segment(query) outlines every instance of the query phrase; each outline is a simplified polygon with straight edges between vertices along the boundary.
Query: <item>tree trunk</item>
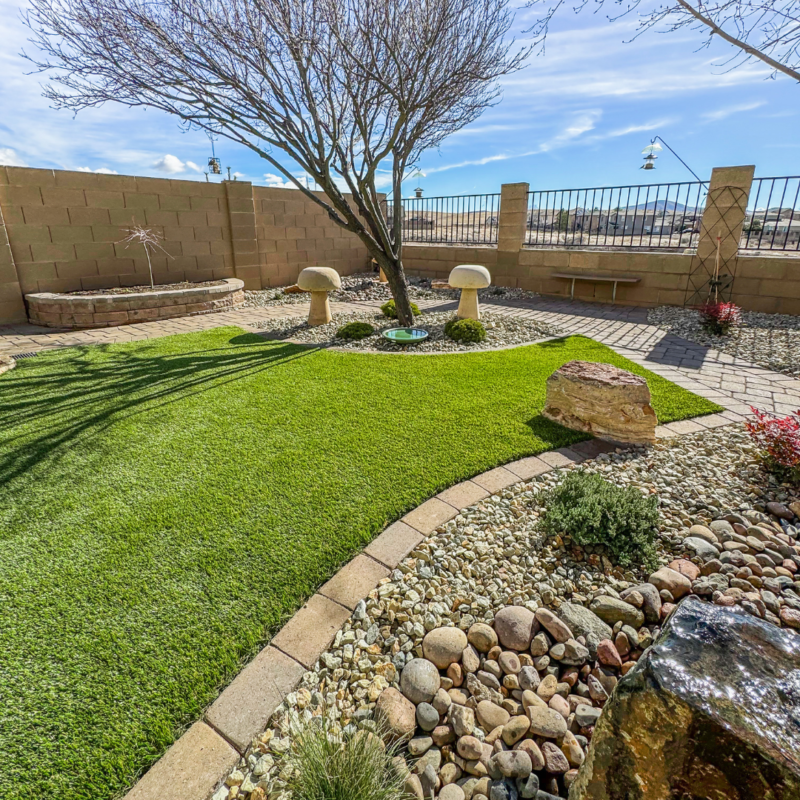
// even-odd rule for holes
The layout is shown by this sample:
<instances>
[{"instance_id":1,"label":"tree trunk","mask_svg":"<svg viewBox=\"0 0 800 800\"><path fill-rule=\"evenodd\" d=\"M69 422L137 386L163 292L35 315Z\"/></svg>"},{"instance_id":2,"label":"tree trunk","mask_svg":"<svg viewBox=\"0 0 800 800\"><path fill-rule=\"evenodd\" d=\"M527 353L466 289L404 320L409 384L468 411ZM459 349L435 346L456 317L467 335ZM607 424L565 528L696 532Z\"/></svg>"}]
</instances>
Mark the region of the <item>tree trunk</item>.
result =
<instances>
[{"instance_id":1,"label":"tree trunk","mask_svg":"<svg viewBox=\"0 0 800 800\"><path fill-rule=\"evenodd\" d=\"M405 327L413 326L413 317L408 289L408 283L403 268L401 259L392 259L383 253L376 254L376 260L385 273L396 307L399 324Z\"/></svg>"}]
</instances>

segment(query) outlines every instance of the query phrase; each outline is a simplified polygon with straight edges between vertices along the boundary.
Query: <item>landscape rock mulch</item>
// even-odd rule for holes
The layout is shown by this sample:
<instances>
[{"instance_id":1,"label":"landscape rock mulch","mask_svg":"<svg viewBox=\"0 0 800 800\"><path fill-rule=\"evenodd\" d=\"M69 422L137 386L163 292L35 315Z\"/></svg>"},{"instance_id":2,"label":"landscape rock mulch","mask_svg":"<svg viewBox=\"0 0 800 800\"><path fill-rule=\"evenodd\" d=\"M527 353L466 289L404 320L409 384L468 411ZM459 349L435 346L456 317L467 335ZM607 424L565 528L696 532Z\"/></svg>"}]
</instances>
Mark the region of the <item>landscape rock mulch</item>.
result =
<instances>
[{"instance_id":1,"label":"landscape rock mulch","mask_svg":"<svg viewBox=\"0 0 800 800\"><path fill-rule=\"evenodd\" d=\"M151 287L149 284L134 286L123 286L100 289L82 290L64 293L67 296L113 295L120 295L146 293L160 291L168 291L216 286L225 284L225 280L210 280L212 281L193 282L185 281L169 284L157 284Z\"/></svg>"},{"instance_id":2,"label":"landscape rock mulch","mask_svg":"<svg viewBox=\"0 0 800 800\"><path fill-rule=\"evenodd\" d=\"M727 334L717 335L707 332L702 326L699 313L693 309L665 306L648 311L648 322L696 344L707 346L769 369L793 376L800 376L800 316L771 314L743 311L741 315L741 323Z\"/></svg>"},{"instance_id":3,"label":"landscape rock mulch","mask_svg":"<svg viewBox=\"0 0 800 800\"><path fill-rule=\"evenodd\" d=\"M485 340L477 343L457 342L444 335L445 324L456 316L454 311L425 313L415 318L415 326L425 329L429 334L428 338L418 344L408 345L399 345L381 337L381 331L399 326L398 321L389 319L380 312L367 309L363 312L336 314L332 322L321 326L309 327L305 316L275 320L263 320L252 326L263 331L269 338L290 339L301 343L340 347L352 350L395 352L467 352L528 343L546 338L563 335L559 329L546 323L492 314L481 315L487 334ZM360 340L347 340L337 337L337 332L343 325L355 321L362 321L373 325L377 331L372 335Z\"/></svg>"},{"instance_id":4,"label":"landscape rock mulch","mask_svg":"<svg viewBox=\"0 0 800 800\"><path fill-rule=\"evenodd\" d=\"M678 600L690 593L721 606L737 605L756 617L787 629L800 629L799 528L800 503L796 491L764 474L744 427L736 424L660 442L655 447L618 450L571 468L597 473L613 483L658 497L661 520L658 542L660 564L654 573L614 566L601 547L578 547L566 536L544 537L538 526L543 494L562 480L567 470L552 471L512 486L468 508L426 538L356 609L329 649L275 713L268 728L214 796L214 800L290 800L285 789L288 768L281 756L291 747L290 733L323 714L347 732L383 724L407 739L406 789L419 800L433 796L448 800L547 800L565 796L586 756L597 719L619 679L634 668Z\"/></svg>"},{"instance_id":5,"label":"landscape rock mulch","mask_svg":"<svg viewBox=\"0 0 800 800\"><path fill-rule=\"evenodd\" d=\"M392 298L388 284L380 282L377 273L366 272L341 277L342 289L329 293L329 301L348 302L387 301ZM309 298L306 292L287 292L287 287L276 287L263 290L245 292L245 307L269 307L279 305L309 303ZM423 299L429 300L456 301L460 298L460 290L452 289L432 289L430 279L408 276L409 294L412 301ZM536 293L513 288L495 287L491 286L478 292L480 300L530 300L540 296Z\"/></svg>"}]
</instances>

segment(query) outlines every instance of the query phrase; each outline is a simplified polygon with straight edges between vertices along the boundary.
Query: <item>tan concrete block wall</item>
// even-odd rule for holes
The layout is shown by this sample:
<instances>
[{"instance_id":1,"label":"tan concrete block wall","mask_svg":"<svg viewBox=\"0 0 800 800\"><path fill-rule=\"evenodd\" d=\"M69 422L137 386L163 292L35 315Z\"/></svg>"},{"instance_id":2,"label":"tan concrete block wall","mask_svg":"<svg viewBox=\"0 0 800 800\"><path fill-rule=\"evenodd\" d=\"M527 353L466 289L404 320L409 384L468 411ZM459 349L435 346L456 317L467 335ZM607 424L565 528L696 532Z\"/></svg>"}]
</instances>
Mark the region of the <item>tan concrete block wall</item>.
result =
<instances>
[{"instance_id":1,"label":"tan concrete block wall","mask_svg":"<svg viewBox=\"0 0 800 800\"><path fill-rule=\"evenodd\" d=\"M753 257L739 255L736 276L733 287L732 300L745 309L771 313L800 315L800 258L792 258L767 256Z\"/></svg>"},{"instance_id":2,"label":"tan concrete block wall","mask_svg":"<svg viewBox=\"0 0 800 800\"><path fill-rule=\"evenodd\" d=\"M167 253L153 257L154 277L160 283L240 277L248 289L291 284L304 266L326 265L345 275L370 267L367 251L358 238L333 223L318 205L297 190L257 187L237 182L215 183L9 167L0 167L0 206L5 224L0 231L0 324L21 320L21 293L86 290L147 283L147 262L140 244L126 248L121 242L131 221L157 229ZM404 264L410 274L446 280L452 267L466 262L487 266L496 285L523 288L550 295L568 297L569 281L551 277L556 270L638 276L639 284L618 286L617 302L628 305L682 304L692 256L674 253L540 249L517 249L524 233L527 185L514 184L502 187L503 248L407 244L404 249ZM739 256L733 300L747 310L800 314L800 258ZM611 284L576 282L576 298L591 301L611 301Z\"/></svg>"},{"instance_id":3,"label":"tan concrete block wall","mask_svg":"<svg viewBox=\"0 0 800 800\"><path fill-rule=\"evenodd\" d=\"M2 208L0 208L0 323L4 320L10 322L24 322L26 318L26 313L18 274L7 235Z\"/></svg>"},{"instance_id":4,"label":"tan concrete block wall","mask_svg":"<svg viewBox=\"0 0 800 800\"><path fill-rule=\"evenodd\" d=\"M152 256L155 282L164 283L240 277L248 289L293 283L303 266L328 265L345 275L368 268L367 251L358 238L333 223L318 205L295 190L272 189L241 182L216 183L9 167L0 167L0 202L11 252L2 253L4 236L0 237L0 324L20 321L23 294L38 292L64 292L148 283L148 264L141 246L120 244L132 222L154 229L163 239L164 252Z\"/></svg>"},{"instance_id":5,"label":"tan concrete block wall","mask_svg":"<svg viewBox=\"0 0 800 800\"><path fill-rule=\"evenodd\" d=\"M164 253L152 255L154 278L157 283L212 280L234 276L230 242L231 234L224 186L199 182L6 167L0 169L0 206L7 218L8 235L23 292L64 292L149 283L148 265L142 246L121 244L131 223L153 228L163 239ZM212 247L213 242L224 242L226 247Z\"/></svg>"},{"instance_id":6,"label":"tan concrete block wall","mask_svg":"<svg viewBox=\"0 0 800 800\"><path fill-rule=\"evenodd\" d=\"M638 284L618 284L617 304L649 307L683 304L692 255L676 253L523 249L511 259L493 248L464 248L441 245L408 245L404 247L404 263L409 274L446 280L450 270L459 263L477 263L488 267L495 285L520 288L551 296L569 297L570 281L551 277L554 272L580 272L638 277ZM746 310L800 314L800 258L739 256L732 300ZM575 281L575 299L591 302L612 302L612 284Z\"/></svg>"},{"instance_id":7,"label":"tan concrete block wall","mask_svg":"<svg viewBox=\"0 0 800 800\"><path fill-rule=\"evenodd\" d=\"M366 249L357 236L343 229L331 220L320 206L297 190L253 186L259 264L262 287L292 284L305 266L329 266L343 276L369 269L369 257Z\"/></svg>"}]
</instances>

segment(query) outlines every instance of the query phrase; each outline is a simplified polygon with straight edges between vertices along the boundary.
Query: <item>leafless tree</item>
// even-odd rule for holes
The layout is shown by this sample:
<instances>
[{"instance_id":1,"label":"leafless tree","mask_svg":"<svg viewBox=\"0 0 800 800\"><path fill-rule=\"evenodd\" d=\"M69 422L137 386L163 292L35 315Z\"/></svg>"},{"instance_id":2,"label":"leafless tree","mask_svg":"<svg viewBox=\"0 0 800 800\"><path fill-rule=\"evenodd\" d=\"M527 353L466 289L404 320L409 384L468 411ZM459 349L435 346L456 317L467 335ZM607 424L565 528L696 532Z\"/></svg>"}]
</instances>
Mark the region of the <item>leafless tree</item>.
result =
<instances>
[{"instance_id":1,"label":"leafless tree","mask_svg":"<svg viewBox=\"0 0 800 800\"><path fill-rule=\"evenodd\" d=\"M359 236L386 274L402 325L412 324L407 282L402 264L401 183L422 153L475 119L499 98L498 78L519 68L525 56L506 38L514 18L507 0L58 0L33 0L24 18L42 55L28 56L41 70L53 70L44 94L58 107L77 110L111 101L160 109L178 117L186 124L229 139L255 151L329 214L330 219ZM294 173L298 166L319 184L325 196L312 193ZM391 204L384 204L375 181L388 173Z\"/></svg>"},{"instance_id":2,"label":"leafless tree","mask_svg":"<svg viewBox=\"0 0 800 800\"><path fill-rule=\"evenodd\" d=\"M653 29L670 32L688 28L701 31L705 36L704 46L709 46L716 36L736 48L733 55L724 64L732 69L752 59L760 60L771 67L774 76L780 72L800 82L800 2L796 0L689 0L673 0L650 7L644 5L641 0L612 0L620 10L613 16L618 17L636 11L640 12L637 36L645 31ZM543 47L550 22L564 4L564 0L528 0L527 7L542 8L542 13L531 29L537 45ZM573 10L578 13L588 5L589 0L579 0ZM594 0L593 7L597 10L605 4L605 0Z\"/></svg>"}]
</instances>

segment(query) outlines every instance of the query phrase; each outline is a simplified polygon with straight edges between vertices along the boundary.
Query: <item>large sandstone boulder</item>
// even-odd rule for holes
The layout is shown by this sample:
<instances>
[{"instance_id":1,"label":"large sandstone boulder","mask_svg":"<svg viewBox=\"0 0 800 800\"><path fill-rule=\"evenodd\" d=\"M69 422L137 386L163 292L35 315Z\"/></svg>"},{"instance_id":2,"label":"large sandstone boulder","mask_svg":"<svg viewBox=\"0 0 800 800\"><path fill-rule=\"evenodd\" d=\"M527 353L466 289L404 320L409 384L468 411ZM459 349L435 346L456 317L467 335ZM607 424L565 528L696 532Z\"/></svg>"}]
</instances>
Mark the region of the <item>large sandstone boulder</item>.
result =
<instances>
[{"instance_id":1,"label":"large sandstone boulder","mask_svg":"<svg viewBox=\"0 0 800 800\"><path fill-rule=\"evenodd\" d=\"M544 416L566 427L589 433L599 438L632 443L653 443L655 439L656 415L650 403L650 392L645 379L608 364L578 361L572 361L561 367L548 378Z\"/></svg>"},{"instance_id":2,"label":"large sandstone boulder","mask_svg":"<svg viewBox=\"0 0 800 800\"><path fill-rule=\"evenodd\" d=\"M570 800L630 800L696 798L715 800L788 800L800 797L800 647L797 634L778 628L737 608L717 607L690 596L676 608L661 636L617 686L598 721L586 759L569 793Z\"/></svg>"}]
</instances>

